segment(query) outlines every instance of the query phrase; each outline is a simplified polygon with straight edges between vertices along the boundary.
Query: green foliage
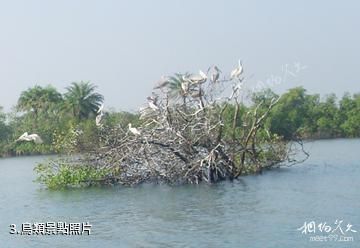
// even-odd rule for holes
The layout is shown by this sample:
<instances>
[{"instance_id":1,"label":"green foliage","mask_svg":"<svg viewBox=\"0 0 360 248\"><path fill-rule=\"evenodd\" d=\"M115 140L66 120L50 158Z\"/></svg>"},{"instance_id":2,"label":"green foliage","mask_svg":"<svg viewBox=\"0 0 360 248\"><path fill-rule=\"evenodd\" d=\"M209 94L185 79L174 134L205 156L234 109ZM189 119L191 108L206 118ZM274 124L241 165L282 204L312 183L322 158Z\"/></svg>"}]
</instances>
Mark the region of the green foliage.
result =
<instances>
[{"instance_id":1,"label":"green foliage","mask_svg":"<svg viewBox=\"0 0 360 248\"><path fill-rule=\"evenodd\" d=\"M9 142L11 138L13 132L13 128L9 125L6 122L6 116L4 112L3 114L2 108L0 105L0 157L1 155L2 154L7 155L9 147Z\"/></svg>"},{"instance_id":2,"label":"green foliage","mask_svg":"<svg viewBox=\"0 0 360 248\"><path fill-rule=\"evenodd\" d=\"M99 183L99 181L103 180L108 173L110 173L110 169L78 164L72 164L65 161L52 161L52 160L46 163L38 164L34 169L38 175L36 181L41 183L45 185L48 189L58 189L74 187L90 186Z\"/></svg>"},{"instance_id":3,"label":"green foliage","mask_svg":"<svg viewBox=\"0 0 360 248\"><path fill-rule=\"evenodd\" d=\"M267 123L272 133L276 133L282 136L286 139L291 139L295 138L298 134L299 128L303 126L307 115L305 91L301 86L297 88L291 89L286 93L282 95L280 100L277 104L272 111Z\"/></svg>"},{"instance_id":4,"label":"green foliage","mask_svg":"<svg viewBox=\"0 0 360 248\"><path fill-rule=\"evenodd\" d=\"M18 110L26 112L32 112L37 119L39 112L48 114L53 111L60 106L63 100L61 95L55 88L51 86L43 87L37 85L27 90L22 92L18 100L17 107Z\"/></svg>"},{"instance_id":5,"label":"green foliage","mask_svg":"<svg viewBox=\"0 0 360 248\"><path fill-rule=\"evenodd\" d=\"M128 123L132 123L134 126L138 126L140 122L139 117L139 115L124 111L120 111L122 112L109 112L105 117L105 125L109 127L120 126L123 128L127 128L128 124Z\"/></svg>"},{"instance_id":6,"label":"green foliage","mask_svg":"<svg viewBox=\"0 0 360 248\"><path fill-rule=\"evenodd\" d=\"M307 115L305 119L304 117L304 122L302 127L300 128L300 132L301 136L305 137L315 135L318 131L318 127L317 120L320 118L321 114L318 109L318 107L320 103L320 96L317 94L313 95L306 95L305 98L305 107Z\"/></svg>"},{"instance_id":7,"label":"green foliage","mask_svg":"<svg viewBox=\"0 0 360 248\"><path fill-rule=\"evenodd\" d=\"M359 94L351 95L346 93L338 103L336 96L333 94L326 96L322 102L318 94L311 95L306 93L305 89L299 87L290 90L281 96L281 99L271 112L270 118L268 118L266 125L272 133L275 133L287 139L293 139L297 137L308 138L323 138L346 137L360 137L360 99ZM253 99L254 104L258 104L263 100L266 104L275 94L266 89L265 91L254 94Z\"/></svg>"},{"instance_id":8,"label":"green foliage","mask_svg":"<svg viewBox=\"0 0 360 248\"><path fill-rule=\"evenodd\" d=\"M67 130L58 128L54 130L53 135L52 145L56 153L72 153L77 151L78 134L77 130L72 122L68 122L70 123L67 123Z\"/></svg>"},{"instance_id":9,"label":"green foliage","mask_svg":"<svg viewBox=\"0 0 360 248\"><path fill-rule=\"evenodd\" d=\"M266 109L270 104L272 99L276 98L280 97L279 96L269 89L265 89L265 90L259 92L255 92L252 96L252 101L255 106L256 106L262 102L264 102L264 104L263 108Z\"/></svg>"},{"instance_id":10,"label":"green foliage","mask_svg":"<svg viewBox=\"0 0 360 248\"><path fill-rule=\"evenodd\" d=\"M234 105L228 105L225 109L223 115L224 125L223 130L224 128L224 132L225 140L231 140L233 137L233 128L235 113L234 115L236 106ZM242 137L244 134L244 120L245 122L246 112L250 109L245 106L240 104L237 117L235 121L235 136L238 137Z\"/></svg>"},{"instance_id":11,"label":"green foliage","mask_svg":"<svg viewBox=\"0 0 360 248\"><path fill-rule=\"evenodd\" d=\"M51 86L42 87L37 85L22 92L15 108L16 112L12 112L6 119L0 108L0 156L9 155L17 155L59 153L68 152L77 152L98 146L98 129L95 125L95 114L103 100L103 96L95 92L96 87L88 83L81 82L79 83L73 83L68 89L64 96ZM39 134L44 142L43 144L36 144L32 142L16 142L15 140L25 132Z\"/></svg>"},{"instance_id":12,"label":"green foliage","mask_svg":"<svg viewBox=\"0 0 360 248\"><path fill-rule=\"evenodd\" d=\"M324 137L337 137L339 132L340 132L339 127L340 121L342 121L338 119L339 112L338 114L338 109L336 100L336 96L333 94L326 97L325 101L320 103L316 108L319 113L318 116L317 123L319 136Z\"/></svg>"},{"instance_id":13,"label":"green foliage","mask_svg":"<svg viewBox=\"0 0 360 248\"><path fill-rule=\"evenodd\" d=\"M12 129L6 122L6 116L4 112L3 114L2 108L0 105L0 141L1 143L8 140L10 137L12 133Z\"/></svg>"},{"instance_id":14,"label":"green foliage","mask_svg":"<svg viewBox=\"0 0 360 248\"><path fill-rule=\"evenodd\" d=\"M186 94L182 88L182 83L184 82L183 77L184 76L188 75L186 73L185 75L178 73L174 74L176 75L170 77L169 80L169 84L168 89L169 87L170 91L169 93L171 97L175 99L180 97L182 98Z\"/></svg>"},{"instance_id":15,"label":"green foliage","mask_svg":"<svg viewBox=\"0 0 360 248\"><path fill-rule=\"evenodd\" d=\"M78 120L83 120L92 117L94 117L97 111L104 99L104 97L100 94L95 92L96 86L91 84L88 82L82 82L76 83L78 82L73 82L70 87L66 87L67 91L65 95L66 105L68 109L72 112L74 117Z\"/></svg>"},{"instance_id":16,"label":"green foliage","mask_svg":"<svg viewBox=\"0 0 360 248\"><path fill-rule=\"evenodd\" d=\"M341 125L340 125L343 132L347 137L360 137L360 94L355 94L352 98L349 94L345 94L341 101L340 102L340 115L343 121Z\"/></svg>"},{"instance_id":17,"label":"green foliage","mask_svg":"<svg viewBox=\"0 0 360 248\"><path fill-rule=\"evenodd\" d=\"M54 153L50 144L36 144L32 142L19 142L13 150L14 150L15 155L28 155L43 154L47 154Z\"/></svg>"}]
</instances>

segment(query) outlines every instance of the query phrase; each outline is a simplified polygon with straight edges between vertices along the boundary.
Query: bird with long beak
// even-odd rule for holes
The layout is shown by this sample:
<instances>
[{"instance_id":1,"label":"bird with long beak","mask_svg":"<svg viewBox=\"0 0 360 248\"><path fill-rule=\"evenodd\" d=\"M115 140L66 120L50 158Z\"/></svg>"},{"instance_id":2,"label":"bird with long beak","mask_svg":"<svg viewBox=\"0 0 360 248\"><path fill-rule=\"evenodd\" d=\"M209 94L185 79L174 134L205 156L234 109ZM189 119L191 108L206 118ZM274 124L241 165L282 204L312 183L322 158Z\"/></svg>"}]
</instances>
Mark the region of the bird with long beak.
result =
<instances>
[{"instance_id":1,"label":"bird with long beak","mask_svg":"<svg viewBox=\"0 0 360 248\"><path fill-rule=\"evenodd\" d=\"M214 66L213 69L213 71L210 77L210 79L212 83L216 83L218 80L220 76L221 70L216 66Z\"/></svg>"},{"instance_id":2,"label":"bird with long beak","mask_svg":"<svg viewBox=\"0 0 360 248\"><path fill-rule=\"evenodd\" d=\"M233 70L231 72L230 77L231 79L238 78L239 78L239 76L243 73L243 69L242 62L240 59L238 62L238 67L237 67Z\"/></svg>"}]
</instances>

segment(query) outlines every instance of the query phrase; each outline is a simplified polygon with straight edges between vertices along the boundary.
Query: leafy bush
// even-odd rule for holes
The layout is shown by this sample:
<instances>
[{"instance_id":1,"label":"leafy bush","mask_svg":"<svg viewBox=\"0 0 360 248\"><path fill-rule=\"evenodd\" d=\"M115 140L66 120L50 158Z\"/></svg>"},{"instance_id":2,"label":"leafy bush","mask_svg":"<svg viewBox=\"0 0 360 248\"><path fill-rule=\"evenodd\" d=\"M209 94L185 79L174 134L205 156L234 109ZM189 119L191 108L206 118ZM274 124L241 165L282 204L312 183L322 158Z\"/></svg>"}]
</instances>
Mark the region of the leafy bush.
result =
<instances>
[{"instance_id":1,"label":"leafy bush","mask_svg":"<svg viewBox=\"0 0 360 248\"><path fill-rule=\"evenodd\" d=\"M45 185L49 189L56 189L88 186L96 184L103 182L107 174L111 173L110 169L86 165L69 163L68 161L51 160L47 162L39 164L34 169L37 173L39 177L35 180Z\"/></svg>"}]
</instances>

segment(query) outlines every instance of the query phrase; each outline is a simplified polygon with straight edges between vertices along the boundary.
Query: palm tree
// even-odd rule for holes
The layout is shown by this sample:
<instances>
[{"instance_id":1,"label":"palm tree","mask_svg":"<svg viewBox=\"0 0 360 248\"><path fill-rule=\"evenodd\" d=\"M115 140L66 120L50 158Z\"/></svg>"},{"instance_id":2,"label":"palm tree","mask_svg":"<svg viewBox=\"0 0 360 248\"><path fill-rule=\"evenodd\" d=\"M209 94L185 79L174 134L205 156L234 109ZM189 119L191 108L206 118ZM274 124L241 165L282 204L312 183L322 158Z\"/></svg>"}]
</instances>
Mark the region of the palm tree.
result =
<instances>
[{"instance_id":1,"label":"palm tree","mask_svg":"<svg viewBox=\"0 0 360 248\"><path fill-rule=\"evenodd\" d=\"M30 112L34 114L36 120L40 112L46 114L55 107L59 105L63 100L61 95L54 87L50 86L42 87L37 85L27 90L22 92L19 99L16 107L19 111Z\"/></svg>"},{"instance_id":2,"label":"palm tree","mask_svg":"<svg viewBox=\"0 0 360 248\"><path fill-rule=\"evenodd\" d=\"M169 83L167 87L168 87L169 91L169 96L174 100L182 99L182 102L185 107L186 103L186 97L188 96L190 89L187 91L184 90L182 84L183 86L184 81L183 77L185 76L185 77L189 75L190 74L183 74L177 73L173 76L169 77Z\"/></svg>"},{"instance_id":3,"label":"palm tree","mask_svg":"<svg viewBox=\"0 0 360 248\"><path fill-rule=\"evenodd\" d=\"M66 87L67 91L65 94L66 105L69 107L72 112L73 116L79 120L88 118L92 115L95 115L99 107L103 103L104 97L100 94L95 92L96 86L88 82L73 82L70 87Z\"/></svg>"}]
</instances>

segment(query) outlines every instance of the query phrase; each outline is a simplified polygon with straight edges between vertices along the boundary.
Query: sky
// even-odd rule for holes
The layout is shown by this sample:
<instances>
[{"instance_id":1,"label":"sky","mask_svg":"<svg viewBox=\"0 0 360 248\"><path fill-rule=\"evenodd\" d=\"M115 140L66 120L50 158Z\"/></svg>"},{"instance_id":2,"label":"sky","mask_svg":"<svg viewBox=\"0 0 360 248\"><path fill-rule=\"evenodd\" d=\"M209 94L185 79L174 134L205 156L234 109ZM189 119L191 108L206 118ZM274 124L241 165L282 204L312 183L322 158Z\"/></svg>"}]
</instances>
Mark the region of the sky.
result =
<instances>
[{"instance_id":1,"label":"sky","mask_svg":"<svg viewBox=\"0 0 360 248\"><path fill-rule=\"evenodd\" d=\"M177 72L197 72L215 64L227 75L237 64L238 59L242 59L244 66L244 75L249 78L247 84L257 90L268 87L279 93L297 86L303 86L311 93L319 93L324 96L330 93L336 93L339 97L345 92L355 93L360 91L359 69L360 47L360 34L358 26L360 22L360 2L353 0L340 1L310 0L297 1L279 0L266 1L254 0L224 0L220 1L208 0L155 0L151 1L129 0L61 0L56 1L42 0L16 0L8 1L0 0L0 105L8 112L15 104L21 92L35 85L45 86L51 84L63 93L70 82L89 81L98 86L97 91L104 95L106 106L119 110L136 111L150 93L154 85L162 75L170 75Z\"/></svg>"}]
</instances>

